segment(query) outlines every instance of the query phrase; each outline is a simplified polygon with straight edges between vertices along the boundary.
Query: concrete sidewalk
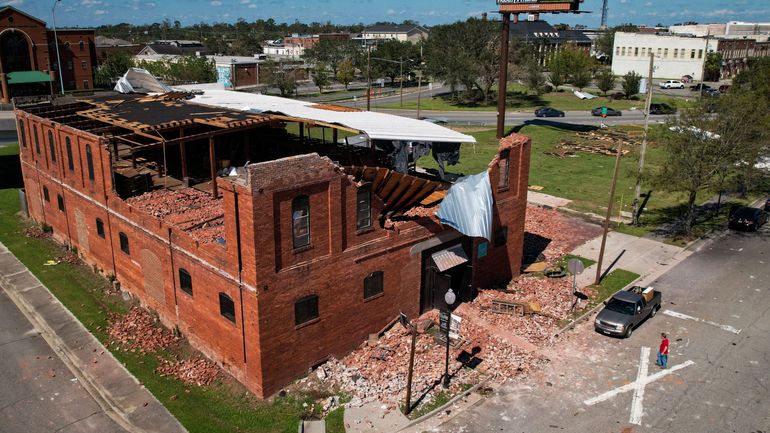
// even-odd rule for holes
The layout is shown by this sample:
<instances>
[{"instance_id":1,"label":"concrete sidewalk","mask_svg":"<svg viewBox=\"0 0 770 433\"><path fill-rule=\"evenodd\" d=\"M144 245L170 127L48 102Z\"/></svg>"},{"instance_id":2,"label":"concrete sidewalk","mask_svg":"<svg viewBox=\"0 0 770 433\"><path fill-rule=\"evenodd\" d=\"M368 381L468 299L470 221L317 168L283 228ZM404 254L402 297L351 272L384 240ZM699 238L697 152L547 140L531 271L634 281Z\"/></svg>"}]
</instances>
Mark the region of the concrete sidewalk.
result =
<instances>
[{"instance_id":1,"label":"concrete sidewalk","mask_svg":"<svg viewBox=\"0 0 770 433\"><path fill-rule=\"evenodd\" d=\"M617 259L617 263L613 264L613 269L621 268L641 275L640 281L654 280L658 276L689 256L691 252L683 248L666 244L652 239L643 238L616 232L609 232L607 239L602 267L603 272ZM572 254L598 261L601 243L601 235L589 241L575 249ZM585 269L586 270L576 278L578 287L583 287L593 284L595 278L597 263Z\"/></svg>"},{"instance_id":2,"label":"concrete sidewalk","mask_svg":"<svg viewBox=\"0 0 770 433\"><path fill-rule=\"evenodd\" d=\"M131 432L185 433L185 429L143 385L96 339L4 245L0 242L0 283L9 297L33 325L107 415L125 430Z\"/></svg>"}]
</instances>

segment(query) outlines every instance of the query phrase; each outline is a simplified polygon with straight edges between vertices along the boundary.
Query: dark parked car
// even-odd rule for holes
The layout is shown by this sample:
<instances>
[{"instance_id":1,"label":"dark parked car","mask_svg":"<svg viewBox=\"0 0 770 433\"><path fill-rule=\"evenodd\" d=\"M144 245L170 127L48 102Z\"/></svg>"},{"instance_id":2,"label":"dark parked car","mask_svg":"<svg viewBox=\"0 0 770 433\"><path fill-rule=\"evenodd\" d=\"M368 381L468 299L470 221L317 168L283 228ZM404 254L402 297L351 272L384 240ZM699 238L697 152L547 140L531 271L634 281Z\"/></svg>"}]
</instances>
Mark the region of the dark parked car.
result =
<instances>
[{"instance_id":1,"label":"dark parked car","mask_svg":"<svg viewBox=\"0 0 770 433\"><path fill-rule=\"evenodd\" d=\"M667 104L663 103L651 103L650 106L650 114L657 115L673 114L676 113L676 109Z\"/></svg>"},{"instance_id":2,"label":"dark parked car","mask_svg":"<svg viewBox=\"0 0 770 433\"><path fill-rule=\"evenodd\" d=\"M721 96L721 94L718 90L713 88L710 88L703 91L704 95L712 97L717 97Z\"/></svg>"},{"instance_id":3,"label":"dark parked car","mask_svg":"<svg viewBox=\"0 0 770 433\"><path fill-rule=\"evenodd\" d=\"M700 91L702 86L703 91L704 90L712 89L712 87L706 84L702 83L700 83L690 86L690 90L693 91Z\"/></svg>"},{"instance_id":4,"label":"dark parked car","mask_svg":"<svg viewBox=\"0 0 770 433\"><path fill-rule=\"evenodd\" d=\"M564 117L565 113L562 111L553 108L547 107L542 107L535 110L535 117Z\"/></svg>"},{"instance_id":5,"label":"dark parked car","mask_svg":"<svg viewBox=\"0 0 770 433\"><path fill-rule=\"evenodd\" d=\"M729 228L736 229L742 229L755 231L768 221L768 213L759 208L745 207L741 207L731 213L728 224Z\"/></svg>"},{"instance_id":6,"label":"dark parked car","mask_svg":"<svg viewBox=\"0 0 770 433\"><path fill-rule=\"evenodd\" d=\"M766 212L770 212L770 198L768 198L765 203L764 205L764 209Z\"/></svg>"},{"instance_id":7,"label":"dark parked car","mask_svg":"<svg viewBox=\"0 0 770 433\"><path fill-rule=\"evenodd\" d=\"M606 116L622 116L622 112L620 110L616 110L608 107L597 107L593 109L592 108L591 114L594 116L602 116L603 114L603 110L606 109Z\"/></svg>"},{"instance_id":8,"label":"dark parked car","mask_svg":"<svg viewBox=\"0 0 770 433\"><path fill-rule=\"evenodd\" d=\"M724 93L728 92L731 86L726 84L722 84L724 85L720 85L718 90L719 90L720 93Z\"/></svg>"}]
</instances>

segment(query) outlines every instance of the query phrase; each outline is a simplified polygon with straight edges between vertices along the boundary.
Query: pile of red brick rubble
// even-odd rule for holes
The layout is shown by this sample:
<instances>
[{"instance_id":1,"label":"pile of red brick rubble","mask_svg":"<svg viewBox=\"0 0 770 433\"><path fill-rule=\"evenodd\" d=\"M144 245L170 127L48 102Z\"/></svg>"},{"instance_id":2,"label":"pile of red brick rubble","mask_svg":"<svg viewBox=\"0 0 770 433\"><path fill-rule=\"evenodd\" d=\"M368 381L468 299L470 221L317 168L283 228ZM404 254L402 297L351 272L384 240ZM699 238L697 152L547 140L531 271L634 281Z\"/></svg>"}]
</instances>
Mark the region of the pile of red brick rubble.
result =
<instances>
[{"instance_id":1,"label":"pile of red brick rubble","mask_svg":"<svg viewBox=\"0 0 770 433\"><path fill-rule=\"evenodd\" d=\"M598 225L587 223L577 218L571 218L555 209L550 209L537 206L528 205L525 224L525 232L531 235L538 235L546 244L544 250L537 249L536 253L541 253L545 256L547 261L552 262L570 252L587 241L601 234L601 229ZM525 237L525 256L532 251L533 245L527 245L528 241Z\"/></svg>"},{"instance_id":2,"label":"pile of red brick rubble","mask_svg":"<svg viewBox=\"0 0 770 433\"><path fill-rule=\"evenodd\" d=\"M178 338L161 326L159 324L158 320L147 311L138 307L134 307L126 315L115 315L109 321L108 332L110 343L115 345L124 350L132 352L149 353L168 346L177 342Z\"/></svg>"},{"instance_id":3,"label":"pile of red brick rubble","mask_svg":"<svg viewBox=\"0 0 770 433\"><path fill-rule=\"evenodd\" d=\"M191 188L186 188L181 190L172 190L162 189L145 193L139 196L129 198L127 202L131 205L167 223L187 232L195 239L204 243L217 241L224 238L224 220L221 199L215 199L208 193Z\"/></svg>"},{"instance_id":4,"label":"pile of red brick rubble","mask_svg":"<svg viewBox=\"0 0 770 433\"><path fill-rule=\"evenodd\" d=\"M156 368L155 372L162 376L171 376L184 383L192 385L203 386L209 385L215 380L219 373L219 369L215 363L201 357L195 358L172 361L167 359L161 360L161 364Z\"/></svg>"}]
</instances>

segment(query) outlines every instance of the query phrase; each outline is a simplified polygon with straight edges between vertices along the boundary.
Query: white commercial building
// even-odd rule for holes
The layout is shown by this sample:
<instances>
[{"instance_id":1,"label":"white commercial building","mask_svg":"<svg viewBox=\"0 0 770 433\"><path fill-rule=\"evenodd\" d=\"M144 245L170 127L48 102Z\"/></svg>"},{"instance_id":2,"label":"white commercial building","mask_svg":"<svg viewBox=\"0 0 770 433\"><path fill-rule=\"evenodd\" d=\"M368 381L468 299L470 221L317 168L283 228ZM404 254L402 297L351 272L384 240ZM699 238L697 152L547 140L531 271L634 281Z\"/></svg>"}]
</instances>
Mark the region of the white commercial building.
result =
<instances>
[{"instance_id":1,"label":"white commercial building","mask_svg":"<svg viewBox=\"0 0 770 433\"><path fill-rule=\"evenodd\" d=\"M716 51L717 45L717 40L713 39L667 35L648 34L617 32L615 36L612 70L615 75L624 75L632 70L646 78L649 68L650 53L655 54L655 66L653 78L660 79L678 79L685 75L690 75L696 80L701 80L704 62L708 52Z\"/></svg>"},{"instance_id":2,"label":"white commercial building","mask_svg":"<svg viewBox=\"0 0 770 433\"><path fill-rule=\"evenodd\" d=\"M719 24L697 24L675 25L669 26L669 32L680 35L687 35L703 37L707 36L725 38L749 38L753 39L760 35L766 35L770 34L770 23L758 23L748 22L730 21L730 22Z\"/></svg>"}]
</instances>

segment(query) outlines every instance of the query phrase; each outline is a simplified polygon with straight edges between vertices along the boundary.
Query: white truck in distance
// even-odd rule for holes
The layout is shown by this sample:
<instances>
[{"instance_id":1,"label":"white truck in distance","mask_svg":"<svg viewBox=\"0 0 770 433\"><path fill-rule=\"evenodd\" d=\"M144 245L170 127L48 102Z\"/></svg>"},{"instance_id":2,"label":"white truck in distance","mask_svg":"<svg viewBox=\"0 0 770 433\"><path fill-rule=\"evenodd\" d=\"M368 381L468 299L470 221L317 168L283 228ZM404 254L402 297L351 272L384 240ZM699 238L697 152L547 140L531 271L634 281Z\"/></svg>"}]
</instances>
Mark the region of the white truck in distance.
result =
<instances>
[{"instance_id":1,"label":"white truck in distance","mask_svg":"<svg viewBox=\"0 0 770 433\"><path fill-rule=\"evenodd\" d=\"M684 89L685 86L684 83L678 80L667 80L665 81L664 81L659 84L660 88L665 89Z\"/></svg>"}]
</instances>

